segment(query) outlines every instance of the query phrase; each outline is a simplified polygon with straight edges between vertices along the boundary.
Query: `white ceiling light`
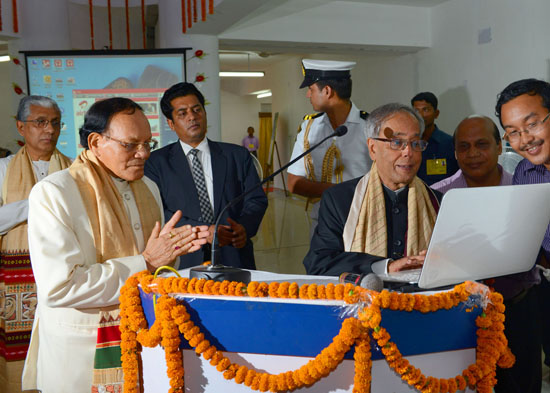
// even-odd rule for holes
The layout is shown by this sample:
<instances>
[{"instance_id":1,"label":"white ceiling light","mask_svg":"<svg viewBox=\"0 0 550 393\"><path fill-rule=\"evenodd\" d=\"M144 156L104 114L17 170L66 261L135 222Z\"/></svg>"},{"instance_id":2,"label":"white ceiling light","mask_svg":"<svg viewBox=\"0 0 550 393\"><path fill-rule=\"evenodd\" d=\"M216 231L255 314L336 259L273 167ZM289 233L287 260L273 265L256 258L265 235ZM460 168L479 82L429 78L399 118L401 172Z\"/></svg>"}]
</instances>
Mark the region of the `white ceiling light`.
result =
<instances>
[{"instance_id":1,"label":"white ceiling light","mask_svg":"<svg viewBox=\"0 0 550 393\"><path fill-rule=\"evenodd\" d=\"M270 91L263 93L257 95L258 100L259 99L263 98L270 97L272 96L272 92Z\"/></svg>"},{"instance_id":2,"label":"white ceiling light","mask_svg":"<svg viewBox=\"0 0 550 393\"><path fill-rule=\"evenodd\" d=\"M248 70L246 71L223 71L219 72L219 76L222 77L264 77L264 72L258 71L250 71L250 54L248 54Z\"/></svg>"},{"instance_id":3,"label":"white ceiling light","mask_svg":"<svg viewBox=\"0 0 550 393\"><path fill-rule=\"evenodd\" d=\"M250 71L220 71L219 74L220 77L264 77L264 72Z\"/></svg>"},{"instance_id":4,"label":"white ceiling light","mask_svg":"<svg viewBox=\"0 0 550 393\"><path fill-rule=\"evenodd\" d=\"M250 93L252 95L256 95L265 93L270 92L272 91L269 89L264 89L266 90L261 90Z\"/></svg>"},{"instance_id":5,"label":"white ceiling light","mask_svg":"<svg viewBox=\"0 0 550 393\"><path fill-rule=\"evenodd\" d=\"M2 55L4 56L0 56L0 62L6 62L10 61L10 56L8 55Z\"/></svg>"}]
</instances>

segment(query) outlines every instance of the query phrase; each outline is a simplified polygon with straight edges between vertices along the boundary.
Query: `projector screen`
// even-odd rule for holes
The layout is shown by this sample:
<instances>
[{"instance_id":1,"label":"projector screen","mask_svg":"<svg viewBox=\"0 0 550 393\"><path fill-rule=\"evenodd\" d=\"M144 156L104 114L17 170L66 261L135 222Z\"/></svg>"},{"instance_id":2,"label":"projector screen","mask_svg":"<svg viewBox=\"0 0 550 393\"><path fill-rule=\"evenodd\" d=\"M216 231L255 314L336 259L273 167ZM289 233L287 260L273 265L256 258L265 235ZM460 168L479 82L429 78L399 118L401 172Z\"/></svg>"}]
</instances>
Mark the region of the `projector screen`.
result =
<instances>
[{"instance_id":1,"label":"projector screen","mask_svg":"<svg viewBox=\"0 0 550 393\"><path fill-rule=\"evenodd\" d=\"M153 136L163 146L177 140L177 135L170 130L160 108L160 99L164 91L173 84L186 80L185 55L187 48L150 51L144 50L114 51L33 51L24 52L26 65L28 90L30 95L42 95L54 99L61 109L64 125L61 131L57 147L65 155L75 158L81 150L78 131L84 120L84 115L89 107L98 100L118 96L130 98L141 105L150 123Z\"/></svg>"}]
</instances>

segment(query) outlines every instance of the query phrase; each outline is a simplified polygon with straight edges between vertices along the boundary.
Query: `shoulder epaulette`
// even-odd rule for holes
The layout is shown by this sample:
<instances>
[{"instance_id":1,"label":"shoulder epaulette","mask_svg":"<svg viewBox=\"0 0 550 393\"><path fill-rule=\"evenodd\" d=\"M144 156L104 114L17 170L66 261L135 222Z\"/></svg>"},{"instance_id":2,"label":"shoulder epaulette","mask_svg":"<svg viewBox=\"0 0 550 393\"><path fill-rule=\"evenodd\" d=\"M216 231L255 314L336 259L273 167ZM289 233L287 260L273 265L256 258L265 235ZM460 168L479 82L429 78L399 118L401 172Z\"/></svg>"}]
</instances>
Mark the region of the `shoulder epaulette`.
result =
<instances>
[{"instance_id":1,"label":"shoulder epaulette","mask_svg":"<svg viewBox=\"0 0 550 393\"><path fill-rule=\"evenodd\" d=\"M364 120L366 120L369 115L368 112L364 111L361 110L360 113L360 117Z\"/></svg>"},{"instance_id":2,"label":"shoulder epaulette","mask_svg":"<svg viewBox=\"0 0 550 393\"><path fill-rule=\"evenodd\" d=\"M308 120L316 118L321 116L325 113L323 112L319 112L321 113L317 113L306 115L303 118L303 120Z\"/></svg>"}]
</instances>

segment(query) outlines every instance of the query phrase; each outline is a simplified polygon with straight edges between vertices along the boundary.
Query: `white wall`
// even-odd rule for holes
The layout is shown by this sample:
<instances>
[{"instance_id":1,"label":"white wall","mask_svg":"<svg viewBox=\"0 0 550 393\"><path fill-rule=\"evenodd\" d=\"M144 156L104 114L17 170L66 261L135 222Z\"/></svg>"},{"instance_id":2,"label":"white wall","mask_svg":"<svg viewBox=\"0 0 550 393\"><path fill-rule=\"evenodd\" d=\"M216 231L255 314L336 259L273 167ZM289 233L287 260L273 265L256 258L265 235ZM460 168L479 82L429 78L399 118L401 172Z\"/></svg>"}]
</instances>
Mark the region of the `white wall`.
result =
<instances>
[{"instance_id":1,"label":"white wall","mask_svg":"<svg viewBox=\"0 0 550 393\"><path fill-rule=\"evenodd\" d=\"M418 60L418 89L434 92L439 98L441 113L438 123L445 131L452 133L459 121L466 116L473 113L480 113L496 119L494 112L497 94L510 83L519 79L530 77L549 79L549 62L550 44L547 39L550 35L550 25L547 18L550 13L550 3L546 0L452 0L432 8L432 47L421 51L414 55ZM491 42L478 44L478 35L481 29L491 28Z\"/></svg>"},{"instance_id":2,"label":"white wall","mask_svg":"<svg viewBox=\"0 0 550 393\"><path fill-rule=\"evenodd\" d=\"M247 128L250 126L254 127L257 138L259 134L259 113L261 110L261 103L269 102L269 98L258 99L253 95L240 96L221 89L221 140L224 142L234 143L240 145L242 140L247 134Z\"/></svg>"},{"instance_id":3,"label":"white wall","mask_svg":"<svg viewBox=\"0 0 550 393\"><path fill-rule=\"evenodd\" d=\"M357 65L352 72L353 88L352 99L359 108L369 112L385 103L395 101L407 103L416 91L416 58L411 55L371 55L353 56L312 54L305 56L295 56L275 64L265 71L266 77L259 79L240 79L221 83L234 91L250 91L270 88L274 94L271 98L273 113L279 112L279 120L277 126L277 141L282 163L285 164L290 158L295 138L303 116L313 112L309 100L305 97L306 89L298 89L302 81L301 57L321 59L344 60L356 61ZM221 103L222 107L222 141L240 143L251 118L256 122L259 105L258 100L252 96L238 95L222 89ZM279 177L275 183L275 187L283 187ZM279 167L275 157L274 162L275 170ZM240 84L239 89L234 86Z\"/></svg>"},{"instance_id":4,"label":"white wall","mask_svg":"<svg viewBox=\"0 0 550 393\"><path fill-rule=\"evenodd\" d=\"M0 147L7 148L13 152L18 151L18 146L16 143L16 139L22 139L16 131L15 121L14 117L16 113L16 109L13 104L14 97L19 97L13 92L12 79L10 72L13 65L9 62L0 62L0 122L1 126L0 137Z\"/></svg>"}]
</instances>

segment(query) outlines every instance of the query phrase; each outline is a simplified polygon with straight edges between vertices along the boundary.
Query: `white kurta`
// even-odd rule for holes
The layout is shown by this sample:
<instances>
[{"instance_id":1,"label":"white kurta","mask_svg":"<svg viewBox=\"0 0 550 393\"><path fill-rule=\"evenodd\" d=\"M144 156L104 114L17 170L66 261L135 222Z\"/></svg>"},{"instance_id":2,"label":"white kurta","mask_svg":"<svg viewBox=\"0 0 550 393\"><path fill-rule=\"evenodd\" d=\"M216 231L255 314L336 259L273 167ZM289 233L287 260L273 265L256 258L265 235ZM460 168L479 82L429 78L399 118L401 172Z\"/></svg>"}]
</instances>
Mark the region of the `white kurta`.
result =
<instances>
[{"instance_id":1,"label":"white kurta","mask_svg":"<svg viewBox=\"0 0 550 393\"><path fill-rule=\"evenodd\" d=\"M326 141L311 153L312 161L316 177L316 181L320 181L323 162L326 152L333 142L340 151L344 170L342 176L342 181L350 180L365 175L370 169L372 161L368 153L366 131L366 121L360 117L360 112L353 102L350 111L346 120L343 124L348 128L348 132L344 135L340 137L335 137ZM334 130L327 115L323 114L313 120L308 137L310 147L317 143L334 132ZM305 120L302 124L293 149L291 160L295 158L304 152L304 134L309 120ZM309 177L305 167L305 161L303 158L288 168L288 173L298 176ZM314 203L309 217L313 220L312 225L312 234L317 222L319 203ZM334 175L331 182L337 182Z\"/></svg>"},{"instance_id":2,"label":"white kurta","mask_svg":"<svg viewBox=\"0 0 550 393\"><path fill-rule=\"evenodd\" d=\"M146 269L146 262L141 255L110 259L101 264L96 262L96 253L91 226L78 189L67 169L49 176L34 187L29 198L29 243L33 270L37 286L38 302L30 345L23 375L23 389L40 389L44 393L89 393L91 389L95 348L100 308L118 304L119 291L129 276ZM127 182L117 181L116 184L128 213L136 240L142 238L141 224L134 196ZM143 178L156 200L158 206L150 206L162 212L160 194L156 185L148 179ZM138 247L141 252L145 245L143 241L138 241Z\"/></svg>"}]
</instances>

